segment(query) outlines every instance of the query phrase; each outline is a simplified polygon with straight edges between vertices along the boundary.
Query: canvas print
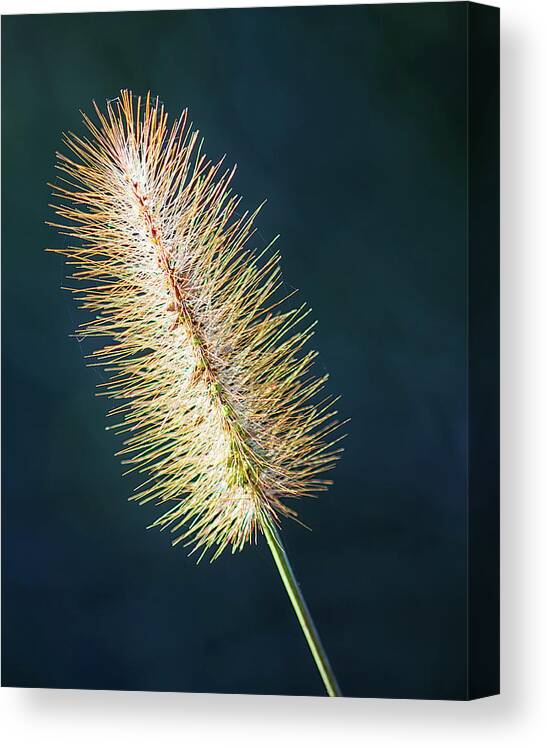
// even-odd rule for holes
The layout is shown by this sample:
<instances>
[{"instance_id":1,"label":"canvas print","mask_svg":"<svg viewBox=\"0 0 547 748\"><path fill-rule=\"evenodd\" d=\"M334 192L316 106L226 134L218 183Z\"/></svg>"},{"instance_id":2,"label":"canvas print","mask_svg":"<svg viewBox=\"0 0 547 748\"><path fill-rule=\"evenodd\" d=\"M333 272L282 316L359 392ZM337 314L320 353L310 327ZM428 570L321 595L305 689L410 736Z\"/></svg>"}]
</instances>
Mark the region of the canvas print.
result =
<instances>
[{"instance_id":1,"label":"canvas print","mask_svg":"<svg viewBox=\"0 0 547 748\"><path fill-rule=\"evenodd\" d=\"M2 17L2 682L4 686L466 700L499 691L499 313L499 13L492 7L458 2L18 16Z\"/></svg>"}]
</instances>

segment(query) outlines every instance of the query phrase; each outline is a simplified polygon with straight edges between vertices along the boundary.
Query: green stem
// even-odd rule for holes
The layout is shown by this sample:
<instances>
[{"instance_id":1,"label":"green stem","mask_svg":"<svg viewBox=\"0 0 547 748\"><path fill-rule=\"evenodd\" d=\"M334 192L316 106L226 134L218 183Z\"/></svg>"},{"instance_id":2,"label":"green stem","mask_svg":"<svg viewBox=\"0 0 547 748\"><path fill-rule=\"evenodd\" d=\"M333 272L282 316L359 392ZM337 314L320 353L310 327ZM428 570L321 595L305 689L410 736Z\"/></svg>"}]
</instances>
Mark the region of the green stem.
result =
<instances>
[{"instance_id":1,"label":"green stem","mask_svg":"<svg viewBox=\"0 0 547 748\"><path fill-rule=\"evenodd\" d=\"M304 598L296 579L282 542L275 527L265 522L263 528L269 547L308 644L328 694L332 697L338 697L342 695L335 676Z\"/></svg>"}]
</instances>

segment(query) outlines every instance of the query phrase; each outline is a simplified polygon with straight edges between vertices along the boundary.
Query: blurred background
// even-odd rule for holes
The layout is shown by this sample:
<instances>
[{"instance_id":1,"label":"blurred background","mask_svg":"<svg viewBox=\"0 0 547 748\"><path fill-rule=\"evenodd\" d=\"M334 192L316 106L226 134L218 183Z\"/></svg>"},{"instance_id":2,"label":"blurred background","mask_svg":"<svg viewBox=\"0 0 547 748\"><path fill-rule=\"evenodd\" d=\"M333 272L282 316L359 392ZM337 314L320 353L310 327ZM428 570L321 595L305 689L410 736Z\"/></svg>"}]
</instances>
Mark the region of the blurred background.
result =
<instances>
[{"instance_id":1,"label":"blurred background","mask_svg":"<svg viewBox=\"0 0 547 748\"><path fill-rule=\"evenodd\" d=\"M465 479L465 182L466 90L465 3L437 4L24 16L2 18L2 300L3 686L298 694L321 695L323 687L265 544L197 566L164 534L144 529L158 511L126 502L135 483L121 476L116 436L104 431L107 402L93 395L102 374L83 365L87 348L69 336L80 319L69 294L60 290L66 272L60 257L43 252L61 241L44 222L51 218L49 182L55 178L54 159L64 129L82 133L80 112L117 95L121 88L157 93L173 117L187 106L212 158L225 154L239 165L235 186L250 209L268 198L258 223L263 244L280 232L286 282L299 288L320 322L314 345L321 351L319 366L331 372L331 391L342 394L342 415L351 417L345 451L329 493L298 506L312 533L290 521L282 528L287 548L346 696L461 698L465 693L466 652Z\"/></svg>"}]
</instances>

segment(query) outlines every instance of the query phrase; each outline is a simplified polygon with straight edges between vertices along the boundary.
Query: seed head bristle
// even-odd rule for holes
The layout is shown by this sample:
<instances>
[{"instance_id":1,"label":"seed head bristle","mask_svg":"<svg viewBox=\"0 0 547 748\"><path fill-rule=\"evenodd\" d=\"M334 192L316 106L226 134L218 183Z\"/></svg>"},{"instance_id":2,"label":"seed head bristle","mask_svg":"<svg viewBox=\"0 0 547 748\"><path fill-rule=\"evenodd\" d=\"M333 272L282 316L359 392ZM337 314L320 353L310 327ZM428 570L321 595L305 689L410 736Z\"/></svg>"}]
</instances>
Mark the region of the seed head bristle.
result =
<instances>
[{"instance_id":1,"label":"seed head bristle","mask_svg":"<svg viewBox=\"0 0 547 748\"><path fill-rule=\"evenodd\" d=\"M78 243L61 251L77 269L70 277L77 280L76 297L93 318L79 326L77 336L107 338L92 357L111 376L100 390L121 403L111 411L125 440L121 454L127 469L148 475L133 497L141 503L152 501L168 507L152 526L169 527L178 541L187 540L203 553L212 548L214 559L230 544L234 552L256 538L265 522L278 522L281 516L296 516L285 500L312 495L329 484L318 475L333 466L340 450L332 433L338 428L332 398L318 399L327 376L315 377L310 368L317 353L306 348L314 327L304 322L309 310L304 304L287 311L282 297L279 254L268 247L262 253L247 249L257 212L239 214L240 199L230 191L234 172L207 160L198 143L198 133L188 126L186 112L169 127L163 105L149 94L143 99L123 90L119 98L108 103L104 113L95 105L97 123L83 115L90 137L63 136L72 157L59 154L57 168L64 174L53 188L61 203L53 208L66 223L54 225Z\"/></svg>"}]
</instances>

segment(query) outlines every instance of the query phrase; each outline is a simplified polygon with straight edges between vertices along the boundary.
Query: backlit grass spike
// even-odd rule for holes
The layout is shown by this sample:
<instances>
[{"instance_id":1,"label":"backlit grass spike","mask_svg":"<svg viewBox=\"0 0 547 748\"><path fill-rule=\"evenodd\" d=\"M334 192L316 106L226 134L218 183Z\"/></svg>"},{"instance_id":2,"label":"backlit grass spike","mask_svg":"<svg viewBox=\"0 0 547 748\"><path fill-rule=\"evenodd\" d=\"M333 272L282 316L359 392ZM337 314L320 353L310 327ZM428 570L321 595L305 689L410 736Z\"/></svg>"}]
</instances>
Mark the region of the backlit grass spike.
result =
<instances>
[{"instance_id":1,"label":"backlit grass spike","mask_svg":"<svg viewBox=\"0 0 547 748\"><path fill-rule=\"evenodd\" d=\"M308 348L314 325L304 304L288 305L283 295L279 254L269 247L259 252L249 247L257 212L241 213L239 198L230 190L235 170L210 162L202 152L198 132L188 125L186 112L169 126L163 105L149 94L142 99L125 90L102 111L95 105L95 118L84 117L88 136L66 135L63 139L71 155L57 155L60 178L53 187L59 202L54 208L61 222L53 224L75 244L56 251L68 256L80 306L92 313L77 331L79 337L101 339L93 358L110 376L100 389L116 402L110 416L125 440L121 455L128 471L140 472L144 480L133 496L138 502L155 502L164 509L153 525L172 530L175 542L191 542L201 555L210 550L214 559L229 545L235 552L282 517L296 515L290 500L313 495L329 483L320 475L333 466L339 451L334 398L319 396L327 376L316 376L311 369L316 353Z\"/></svg>"}]
</instances>

